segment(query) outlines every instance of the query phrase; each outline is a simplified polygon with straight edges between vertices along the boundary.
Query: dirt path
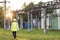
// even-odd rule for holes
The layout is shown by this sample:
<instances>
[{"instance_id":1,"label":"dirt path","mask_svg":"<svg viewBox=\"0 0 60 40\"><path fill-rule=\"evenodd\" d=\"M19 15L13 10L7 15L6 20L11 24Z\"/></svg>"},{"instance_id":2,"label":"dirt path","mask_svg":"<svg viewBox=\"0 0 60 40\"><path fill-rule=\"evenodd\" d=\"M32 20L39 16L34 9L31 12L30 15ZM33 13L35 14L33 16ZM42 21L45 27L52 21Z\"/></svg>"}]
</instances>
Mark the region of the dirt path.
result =
<instances>
[{"instance_id":1,"label":"dirt path","mask_svg":"<svg viewBox=\"0 0 60 40\"><path fill-rule=\"evenodd\" d=\"M17 40L27 40L29 39L23 38L17 38Z\"/></svg>"}]
</instances>

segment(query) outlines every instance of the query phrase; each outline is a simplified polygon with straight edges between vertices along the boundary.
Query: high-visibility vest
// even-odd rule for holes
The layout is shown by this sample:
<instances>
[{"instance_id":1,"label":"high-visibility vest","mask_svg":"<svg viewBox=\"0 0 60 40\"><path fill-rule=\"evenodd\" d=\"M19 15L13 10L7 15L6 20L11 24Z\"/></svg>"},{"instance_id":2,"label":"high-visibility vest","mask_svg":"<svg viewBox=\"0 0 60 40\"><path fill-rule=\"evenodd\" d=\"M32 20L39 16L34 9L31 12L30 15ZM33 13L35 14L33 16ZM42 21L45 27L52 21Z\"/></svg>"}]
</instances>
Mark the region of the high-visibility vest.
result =
<instances>
[{"instance_id":1,"label":"high-visibility vest","mask_svg":"<svg viewBox=\"0 0 60 40\"><path fill-rule=\"evenodd\" d=\"M18 24L16 23L18 22L13 22L11 27L11 31L17 31Z\"/></svg>"}]
</instances>

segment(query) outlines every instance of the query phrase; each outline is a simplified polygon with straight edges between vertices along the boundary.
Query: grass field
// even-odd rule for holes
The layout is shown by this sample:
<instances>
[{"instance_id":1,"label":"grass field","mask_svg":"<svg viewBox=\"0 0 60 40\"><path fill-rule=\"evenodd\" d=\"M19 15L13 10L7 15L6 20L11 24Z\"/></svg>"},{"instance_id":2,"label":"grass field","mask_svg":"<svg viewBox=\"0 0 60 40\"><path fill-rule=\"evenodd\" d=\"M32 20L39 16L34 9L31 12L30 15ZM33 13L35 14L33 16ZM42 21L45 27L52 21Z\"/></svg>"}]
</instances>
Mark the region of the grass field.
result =
<instances>
[{"instance_id":1,"label":"grass field","mask_svg":"<svg viewBox=\"0 0 60 40\"><path fill-rule=\"evenodd\" d=\"M12 35L10 30L5 30L1 28L0 29L0 40L60 40L60 31L48 31L46 35L45 33L44 35L43 30L39 29L40 30L35 29L30 32L29 32L25 29L19 30L17 33L17 38L15 39L13 39Z\"/></svg>"}]
</instances>

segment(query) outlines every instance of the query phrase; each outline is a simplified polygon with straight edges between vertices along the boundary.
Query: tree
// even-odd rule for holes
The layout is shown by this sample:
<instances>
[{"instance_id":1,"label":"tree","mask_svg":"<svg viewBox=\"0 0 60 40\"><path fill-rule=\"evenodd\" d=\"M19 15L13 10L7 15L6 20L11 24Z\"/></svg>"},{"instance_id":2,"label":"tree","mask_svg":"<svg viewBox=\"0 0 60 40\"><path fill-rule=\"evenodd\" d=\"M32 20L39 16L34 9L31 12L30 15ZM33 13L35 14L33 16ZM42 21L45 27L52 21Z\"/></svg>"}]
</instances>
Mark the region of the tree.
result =
<instances>
[{"instance_id":1,"label":"tree","mask_svg":"<svg viewBox=\"0 0 60 40\"><path fill-rule=\"evenodd\" d=\"M26 8L27 4L26 6L26 2L25 1L22 7L23 9Z\"/></svg>"},{"instance_id":2,"label":"tree","mask_svg":"<svg viewBox=\"0 0 60 40\"><path fill-rule=\"evenodd\" d=\"M34 3L32 2L31 2L27 5L26 5L25 1L23 5L23 10L29 10L34 7ZM24 14L23 17L23 18L26 23L27 19L27 14Z\"/></svg>"},{"instance_id":3,"label":"tree","mask_svg":"<svg viewBox=\"0 0 60 40\"><path fill-rule=\"evenodd\" d=\"M30 2L26 7L26 8L24 9L29 10L34 7L34 3L32 2Z\"/></svg>"},{"instance_id":4,"label":"tree","mask_svg":"<svg viewBox=\"0 0 60 40\"><path fill-rule=\"evenodd\" d=\"M34 7L34 3L32 2L30 2L28 6L29 7Z\"/></svg>"},{"instance_id":5,"label":"tree","mask_svg":"<svg viewBox=\"0 0 60 40\"><path fill-rule=\"evenodd\" d=\"M27 20L27 14L24 13L23 16L23 21L26 22ZM26 2L25 1L22 7L24 11L25 9L26 11L27 4L26 6Z\"/></svg>"},{"instance_id":6,"label":"tree","mask_svg":"<svg viewBox=\"0 0 60 40\"><path fill-rule=\"evenodd\" d=\"M4 26L3 25L4 19L3 21L4 17L3 12L3 7L0 6L0 27Z\"/></svg>"},{"instance_id":7,"label":"tree","mask_svg":"<svg viewBox=\"0 0 60 40\"><path fill-rule=\"evenodd\" d=\"M38 4L39 7L42 6L43 2L40 1Z\"/></svg>"}]
</instances>

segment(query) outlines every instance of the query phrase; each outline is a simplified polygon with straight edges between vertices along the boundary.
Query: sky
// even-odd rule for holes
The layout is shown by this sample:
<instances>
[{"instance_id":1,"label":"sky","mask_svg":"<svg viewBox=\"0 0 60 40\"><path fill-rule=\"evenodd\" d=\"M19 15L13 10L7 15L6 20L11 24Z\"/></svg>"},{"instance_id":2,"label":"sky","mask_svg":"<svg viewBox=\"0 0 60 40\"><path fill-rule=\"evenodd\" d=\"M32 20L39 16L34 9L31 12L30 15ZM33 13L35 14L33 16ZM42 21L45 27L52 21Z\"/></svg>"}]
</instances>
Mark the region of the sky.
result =
<instances>
[{"instance_id":1,"label":"sky","mask_svg":"<svg viewBox=\"0 0 60 40\"><path fill-rule=\"evenodd\" d=\"M10 9L13 10L17 10L22 9L23 3L26 2L27 6L31 1L35 3L33 4L36 4L41 1L44 2L51 1L53 0L8 0L6 0L11 2L9 3L7 3L7 7L10 6ZM2 0L0 0L0 1L4 1ZM1 6L1 2L0 4Z\"/></svg>"}]
</instances>

